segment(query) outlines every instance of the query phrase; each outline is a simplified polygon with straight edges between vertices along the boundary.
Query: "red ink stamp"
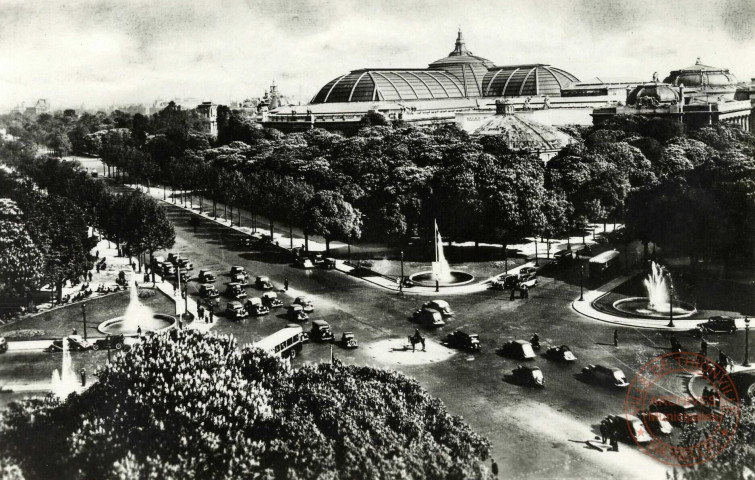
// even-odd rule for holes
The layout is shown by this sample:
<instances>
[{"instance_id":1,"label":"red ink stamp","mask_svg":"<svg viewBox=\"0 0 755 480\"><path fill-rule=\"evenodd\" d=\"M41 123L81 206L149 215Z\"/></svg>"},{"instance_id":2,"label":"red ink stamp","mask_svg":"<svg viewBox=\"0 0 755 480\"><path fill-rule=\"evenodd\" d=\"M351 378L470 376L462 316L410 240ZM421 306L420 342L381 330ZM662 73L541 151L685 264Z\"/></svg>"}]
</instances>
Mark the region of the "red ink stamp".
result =
<instances>
[{"instance_id":1,"label":"red ink stamp","mask_svg":"<svg viewBox=\"0 0 755 480\"><path fill-rule=\"evenodd\" d=\"M740 416L740 400L733 381L725 369L705 356L690 352L680 352L660 356L643 366L631 381L626 398L626 432L643 452L670 466L687 467L706 462L724 450L735 435ZM670 435L673 425L678 429L693 422L699 427L709 425L706 436L701 434L692 446L682 446L679 435Z\"/></svg>"}]
</instances>

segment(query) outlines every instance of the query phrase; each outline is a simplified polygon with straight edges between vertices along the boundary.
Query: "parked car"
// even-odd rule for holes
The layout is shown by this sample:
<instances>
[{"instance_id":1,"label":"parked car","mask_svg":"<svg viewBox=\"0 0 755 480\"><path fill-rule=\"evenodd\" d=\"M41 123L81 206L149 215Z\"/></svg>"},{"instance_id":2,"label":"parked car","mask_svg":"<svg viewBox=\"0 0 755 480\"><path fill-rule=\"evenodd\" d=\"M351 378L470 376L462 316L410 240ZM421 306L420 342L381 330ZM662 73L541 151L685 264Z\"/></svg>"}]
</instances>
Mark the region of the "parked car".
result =
<instances>
[{"instance_id":1,"label":"parked car","mask_svg":"<svg viewBox=\"0 0 755 480\"><path fill-rule=\"evenodd\" d=\"M624 373L619 368L602 366L603 365L594 365L590 364L582 369L582 373L588 380L609 386L621 388L625 388L629 386Z\"/></svg>"},{"instance_id":2,"label":"parked car","mask_svg":"<svg viewBox=\"0 0 755 480\"><path fill-rule=\"evenodd\" d=\"M311 299L305 296L297 296L293 303L296 304L301 305L305 312L310 313L314 311L314 305Z\"/></svg>"},{"instance_id":3,"label":"parked car","mask_svg":"<svg viewBox=\"0 0 755 480\"><path fill-rule=\"evenodd\" d=\"M610 431L616 432L617 437L629 442L634 441L641 443L647 443L652 441L652 437L648 432L644 424L637 416L628 414L620 414L616 415L608 415L603 420Z\"/></svg>"},{"instance_id":4,"label":"parked car","mask_svg":"<svg viewBox=\"0 0 755 480\"><path fill-rule=\"evenodd\" d=\"M214 285L202 284L199 288L199 296L204 299L211 299L219 297L219 293Z\"/></svg>"},{"instance_id":5,"label":"parked car","mask_svg":"<svg viewBox=\"0 0 755 480\"><path fill-rule=\"evenodd\" d=\"M241 273L238 273L230 275L231 282L240 284L242 286L248 286L249 283L246 275Z\"/></svg>"},{"instance_id":6,"label":"parked car","mask_svg":"<svg viewBox=\"0 0 755 480\"><path fill-rule=\"evenodd\" d=\"M652 402L649 407L649 412L658 412L664 414L668 422L674 425L682 426L694 422L696 418L695 409L696 405L694 399L684 399L680 397L675 397L665 396Z\"/></svg>"},{"instance_id":7,"label":"parked car","mask_svg":"<svg viewBox=\"0 0 755 480\"><path fill-rule=\"evenodd\" d=\"M708 321L697 325L698 330L703 333L725 333L732 334L737 331L737 329L734 318L727 316L712 316Z\"/></svg>"},{"instance_id":8,"label":"parked car","mask_svg":"<svg viewBox=\"0 0 755 480\"><path fill-rule=\"evenodd\" d=\"M188 270L193 269L193 264L186 258L181 256L174 252L169 253L167 261L177 267L184 268Z\"/></svg>"},{"instance_id":9,"label":"parked car","mask_svg":"<svg viewBox=\"0 0 755 480\"><path fill-rule=\"evenodd\" d=\"M310 333L310 339L318 341L334 341L334 336L331 329L329 324L324 320L313 320Z\"/></svg>"},{"instance_id":10,"label":"parked car","mask_svg":"<svg viewBox=\"0 0 755 480\"><path fill-rule=\"evenodd\" d=\"M669 435L672 432L673 428L666 415L660 412L640 412L637 416L649 430L657 434Z\"/></svg>"},{"instance_id":11,"label":"parked car","mask_svg":"<svg viewBox=\"0 0 755 480\"><path fill-rule=\"evenodd\" d=\"M256 240L250 237L245 236L238 238L237 245L240 247L253 247L256 242Z\"/></svg>"},{"instance_id":12,"label":"parked car","mask_svg":"<svg viewBox=\"0 0 755 480\"><path fill-rule=\"evenodd\" d=\"M446 324L445 323L441 314L439 311L431 309L419 309L414 312L413 316L413 320L417 322L426 327L431 328L440 327Z\"/></svg>"},{"instance_id":13,"label":"parked car","mask_svg":"<svg viewBox=\"0 0 755 480\"><path fill-rule=\"evenodd\" d=\"M566 345L562 345L558 346L552 346L547 349L545 353L546 357L552 360L562 362L572 362L576 360L576 358L570 348Z\"/></svg>"},{"instance_id":14,"label":"parked car","mask_svg":"<svg viewBox=\"0 0 755 480\"><path fill-rule=\"evenodd\" d=\"M310 269L314 268L314 265L312 261L307 257L301 256L296 259L296 265L301 268L306 269Z\"/></svg>"},{"instance_id":15,"label":"parked car","mask_svg":"<svg viewBox=\"0 0 755 480\"><path fill-rule=\"evenodd\" d=\"M205 270L203 269L199 271L198 280L201 283L214 283L216 280L216 276L209 270Z\"/></svg>"},{"instance_id":16,"label":"parked car","mask_svg":"<svg viewBox=\"0 0 755 480\"><path fill-rule=\"evenodd\" d=\"M295 304L288 307L287 315L289 320L294 321L301 322L306 321L310 318L300 305Z\"/></svg>"},{"instance_id":17,"label":"parked car","mask_svg":"<svg viewBox=\"0 0 755 480\"><path fill-rule=\"evenodd\" d=\"M358 348L358 343L353 332L343 332L340 342L341 346L348 349Z\"/></svg>"},{"instance_id":18,"label":"parked car","mask_svg":"<svg viewBox=\"0 0 755 480\"><path fill-rule=\"evenodd\" d=\"M279 299L276 292L272 292L268 291L263 293L261 298L264 305L271 309L274 308L278 308L283 306L283 302Z\"/></svg>"},{"instance_id":19,"label":"parked car","mask_svg":"<svg viewBox=\"0 0 755 480\"><path fill-rule=\"evenodd\" d=\"M262 303L262 299L258 297L252 297L246 302L245 307L247 311L250 315L259 316L265 315L269 313L269 308Z\"/></svg>"},{"instance_id":20,"label":"parked car","mask_svg":"<svg viewBox=\"0 0 755 480\"><path fill-rule=\"evenodd\" d=\"M4 353L7 352L8 348L8 345L7 341L4 337L0 337L0 353Z\"/></svg>"},{"instance_id":21,"label":"parked car","mask_svg":"<svg viewBox=\"0 0 755 480\"><path fill-rule=\"evenodd\" d=\"M240 302L232 301L227 304L226 308L225 313L228 318L233 320L245 318L248 314L248 313Z\"/></svg>"},{"instance_id":22,"label":"parked car","mask_svg":"<svg viewBox=\"0 0 755 480\"><path fill-rule=\"evenodd\" d=\"M559 250L553 254L553 260L555 264L560 265L565 265L569 264L574 260L575 256L572 250Z\"/></svg>"},{"instance_id":23,"label":"parked car","mask_svg":"<svg viewBox=\"0 0 755 480\"><path fill-rule=\"evenodd\" d=\"M315 266L319 266L323 264L325 260L323 255L320 253L312 253L314 254L310 254L310 258Z\"/></svg>"},{"instance_id":24,"label":"parked car","mask_svg":"<svg viewBox=\"0 0 755 480\"><path fill-rule=\"evenodd\" d=\"M292 323L286 324L286 328L294 328L299 330L300 332L301 343L309 343L309 333L303 330L302 326L298 324Z\"/></svg>"},{"instance_id":25,"label":"parked car","mask_svg":"<svg viewBox=\"0 0 755 480\"><path fill-rule=\"evenodd\" d=\"M520 385L531 387L544 387L544 379L543 374L540 368L536 366L528 366L520 365L512 371L514 381Z\"/></svg>"},{"instance_id":26,"label":"parked car","mask_svg":"<svg viewBox=\"0 0 755 480\"><path fill-rule=\"evenodd\" d=\"M497 277L497 279L492 282L490 288L497 290L501 290L514 288L518 283L519 279L518 275L512 274L502 274Z\"/></svg>"},{"instance_id":27,"label":"parked car","mask_svg":"<svg viewBox=\"0 0 755 480\"><path fill-rule=\"evenodd\" d=\"M175 266L169 263L164 263L162 267L162 276L166 278L174 278L176 274L176 270Z\"/></svg>"},{"instance_id":28,"label":"parked car","mask_svg":"<svg viewBox=\"0 0 755 480\"><path fill-rule=\"evenodd\" d=\"M456 313L451 310L450 306L447 301L443 300L433 300L426 302L422 305L422 309L432 309L437 311L441 313L445 317L452 316Z\"/></svg>"},{"instance_id":29,"label":"parked car","mask_svg":"<svg viewBox=\"0 0 755 480\"><path fill-rule=\"evenodd\" d=\"M273 285L268 276L257 276L255 282L255 284L256 288L264 290L269 290L273 288Z\"/></svg>"},{"instance_id":30,"label":"parked car","mask_svg":"<svg viewBox=\"0 0 755 480\"><path fill-rule=\"evenodd\" d=\"M448 335L448 344L450 347L467 350L476 351L480 351L480 342L477 334L469 334L460 330L456 330Z\"/></svg>"},{"instance_id":31,"label":"parked car","mask_svg":"<svg viewBox=\"0 0 755 480\"><path fill-rule=\"evenodd\" d=\"M530 342L523 340L512 340L503 344L500 350L502 354L506 356L523 360L530 359L534 359L536 356L534 351Z\"/></svg>"},{"instance_id":32,"label":"parked car","mask_svg":"<svg viewBox=\"0 0 755 480\"><path fill-rule=\"evenodd\" d=\"M520 289L524 285L528 288L532 288L537 285L538 282L535 274L523 274L519 276L519 280L518 285Z\"/></svg>"},{"instance_id":33,"label":"parked car","mask_svg":"<svg viewBox=\"0 0 755 480\"><path fill-rule=\"evenodd\" d=\"M320 267L326 269L335 269L336 267L336 260L333 258L325 258Z\"/></svg>"},{"instance_id":34,"label":"parked car","mask_svg":"<svg viewBox=\"0 0 755 480\"><path fill-rule=\"evenodd\" d=\"M125 338L123 334L118 334L116 335L110 335L106 337L95 340L92 345L92 350L106 349L110 348L111 349L121 350L125 344Z\"/></svg>"},{"instance_id":35,"label":"parked car","mask_svg":"<svg viewBox=\"0 0 755 480\"><path fill-rule=\"evenodd\" d=\"M534 267L522 267L518 272L521 278L523 276L528 276L532 275L536 276L538 271L538 268Z\"/></svg>"},{"instance_id":36,"label":"parked car","mask_svg":"<svg viewBox=\"0 0 755 480\"><path fill-rule=\"evenodd\" d=\"M230 272L230 276L241 274L246 278L248 278L248 274L243 266L235 265L233 267L232 265Z\"/></svg>"},{"instance_id":37,"label":"parked car","mask_svg":"<svg viewBox=\"0 0 755 480\"><path fill-rule=\"evenodd\" d=\"M88 350L92 348L92 344L88 340L84 340L80 335L71 335L60 340L54 340L52 344L47 347L46 351L51 352L56 352L63 351L63 342L66 341L68 342L68 349L72 351Z\"/></svg>"},{"instance_id":38,"label":"parked car","mask_svg":"<svg viewBox=\"0 0 755 480\"><path fill-rule=\"evenodd\" d=\"M164 266L166 262L165 257L161 256L154 256L152 262L152 268L159 271L162 271L163 267Z\"/></svg>"},{"instance_id":39,"label":"parked car","mask_svg":"<svg viewBox=\"0 0 755 480\"><path fill-rule=\"evenodd\" d=\"M239 299L246 298L247 294L242 285L236 282L232 282L227 284L227 288L225 294L228 297L235 299Z\"/></svg>"}]
</instances>

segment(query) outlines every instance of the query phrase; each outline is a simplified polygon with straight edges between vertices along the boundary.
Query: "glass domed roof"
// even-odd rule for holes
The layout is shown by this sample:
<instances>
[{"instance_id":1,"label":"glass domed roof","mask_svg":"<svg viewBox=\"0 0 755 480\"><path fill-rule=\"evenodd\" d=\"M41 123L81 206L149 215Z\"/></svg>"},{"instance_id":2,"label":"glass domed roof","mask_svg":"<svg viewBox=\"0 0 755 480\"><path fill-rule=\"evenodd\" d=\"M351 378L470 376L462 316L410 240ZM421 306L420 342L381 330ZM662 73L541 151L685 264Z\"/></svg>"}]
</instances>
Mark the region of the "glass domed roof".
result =
<instances>
[{"instance_id":1,"label":"glass domed roof","mask_svg":"<svg viewBox=\"0 0 755 480\"><path fill-rule=\"evenodd\" d=\"M533 152L556 151L574 141L570 136L553 127L528 118L528 114L505 113L494 115L475 130L472 135L501 135L509 148L513 150L521 150Z\"/></svg>"},{"instance_id":2,"label":"glass domed roof","mask_svg":"<svg viewBox=\"0 0 755 480\"><path fill-rule=\"evenodd\" d=\"M571 83L579 81L577 77L563 70L545 64L532 64L528 65L504 66L491 69L485 74L482 84L482 95L498 97L507 96L532 96L536 95L561 97L561 89Z\"/></svg>"},{"instance_id":3,"label":"glass domed roof","mask_svg":"<svg viewBox=\"0 0 755 480\"><path fill-rule=\"evenodd\" d=\"M737 78L727 69L703 65L698 57L694 65L671 72L664 82L676 86L684 85L685 87L696 88L716 88L727 87L734 88L738 82Z\"/></svg>"}]
</instances>

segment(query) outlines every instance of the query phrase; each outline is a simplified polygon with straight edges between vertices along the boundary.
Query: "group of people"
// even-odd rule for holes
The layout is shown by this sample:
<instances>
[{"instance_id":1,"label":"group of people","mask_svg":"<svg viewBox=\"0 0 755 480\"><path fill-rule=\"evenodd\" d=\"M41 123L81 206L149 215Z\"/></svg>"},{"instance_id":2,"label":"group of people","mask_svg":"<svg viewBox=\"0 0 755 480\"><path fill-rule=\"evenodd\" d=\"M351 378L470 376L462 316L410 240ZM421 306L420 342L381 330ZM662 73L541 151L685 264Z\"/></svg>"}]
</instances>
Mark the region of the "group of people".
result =
<instances>
[{"instance_id":1,"label":"group of people","mask_svg":"<svg viewBox=\"0 0 755 480\"><path fill-rule=\"evenodd\" d=\"M607 420L603 420L600 425L600 430L602 443L604 444L608 443L610 446L610 450L617 452L619 451L618 442L618 436L616 430L611 426Z\"/></svg>"},{"instance_id":2,"label":"group of people","mask_svg":"<svg viewBox=\"0 0 755 480\"><path fill-rule=\"evenodd\" d=\"M200 304L197 307L197 315L198 313L197 320L199 321L203 321L206 323L214 323L214 307L211 305L209 305L209 308L205 309L205 307Z\"/></svg>"},{"instance_id":3,"label":"group of people","mask_svg":"<svg viewBox=\"0 0 755 480\"><path fill-rule=\"evenodd\" d=\"M519 290L520 294L520 298L524 299L528 298L529 294L529 289L527 285L525 284L519 284L511 288L510 299L510 300L514 300L516 297L516 291Z\"/></svg>"}]
</instances>

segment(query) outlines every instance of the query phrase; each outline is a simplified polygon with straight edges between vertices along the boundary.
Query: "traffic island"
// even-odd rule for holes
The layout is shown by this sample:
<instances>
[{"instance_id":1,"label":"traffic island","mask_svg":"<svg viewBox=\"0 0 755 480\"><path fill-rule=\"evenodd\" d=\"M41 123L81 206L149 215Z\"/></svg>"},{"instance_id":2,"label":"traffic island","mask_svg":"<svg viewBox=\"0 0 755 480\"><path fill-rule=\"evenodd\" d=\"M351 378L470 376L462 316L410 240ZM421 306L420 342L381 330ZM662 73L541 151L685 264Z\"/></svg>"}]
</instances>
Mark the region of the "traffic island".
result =
<instances>
[{"instance_id":1,"label":"traffic island","mask_svg":"<svg viewBox=\"0 0 755 480\"><path fill-rule=\"evenodd\" d=\"M367 349L368 356L373 360L381 364L391 366L398 366L403 365L408 366L435 363L447 360L453 356L457 351L446 347L439 343L426 337L425 340L425 351L423 351L421 343L416 344L413 350L408 338L392 338L360 346L360 349Z\"/></svg>"}]
</instances>

